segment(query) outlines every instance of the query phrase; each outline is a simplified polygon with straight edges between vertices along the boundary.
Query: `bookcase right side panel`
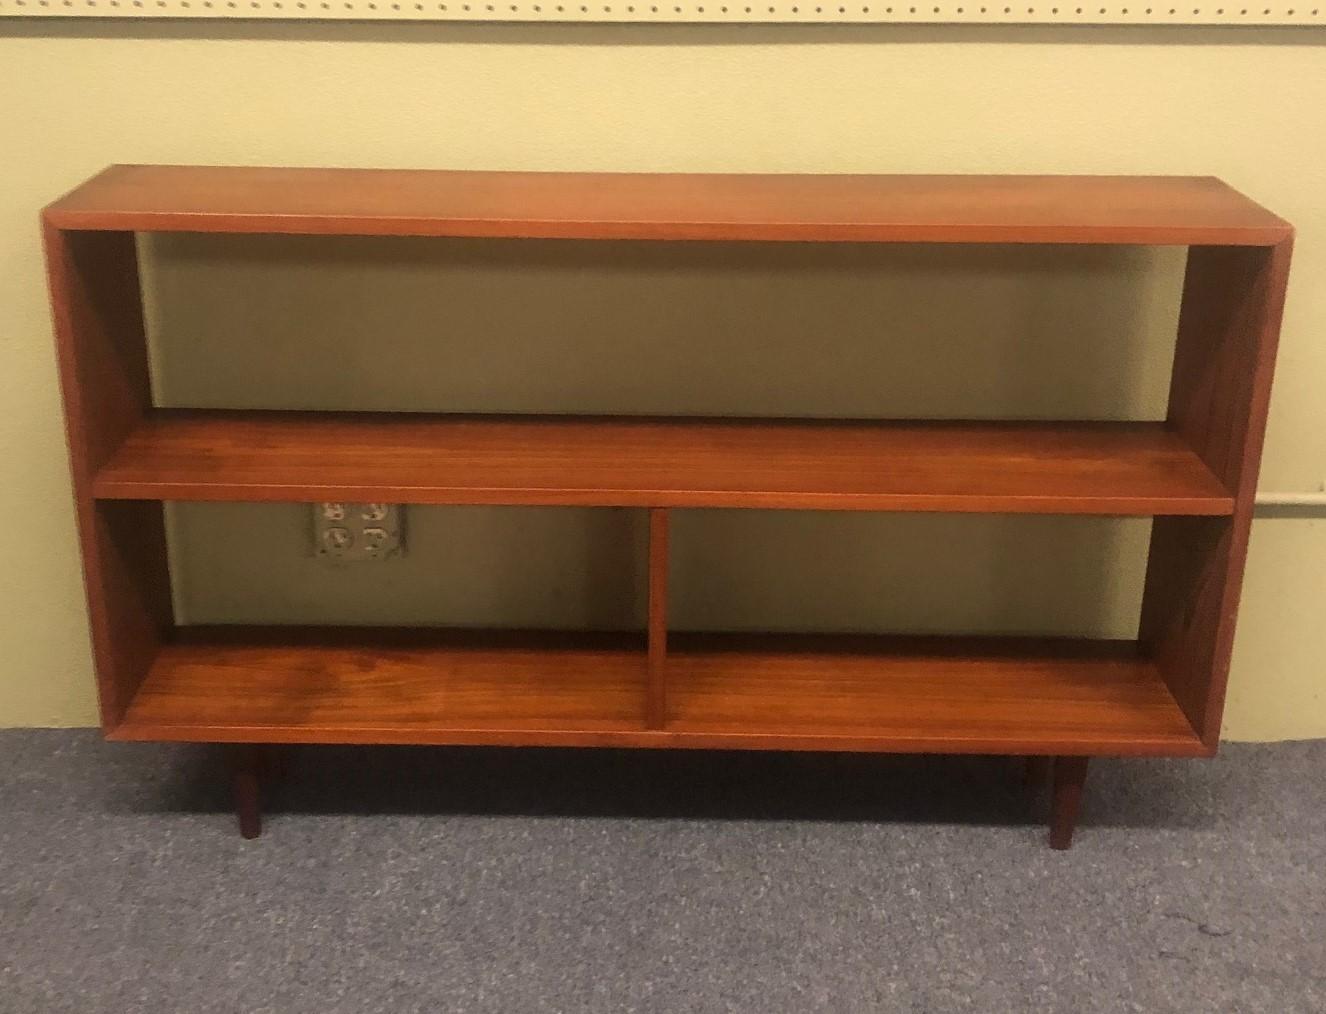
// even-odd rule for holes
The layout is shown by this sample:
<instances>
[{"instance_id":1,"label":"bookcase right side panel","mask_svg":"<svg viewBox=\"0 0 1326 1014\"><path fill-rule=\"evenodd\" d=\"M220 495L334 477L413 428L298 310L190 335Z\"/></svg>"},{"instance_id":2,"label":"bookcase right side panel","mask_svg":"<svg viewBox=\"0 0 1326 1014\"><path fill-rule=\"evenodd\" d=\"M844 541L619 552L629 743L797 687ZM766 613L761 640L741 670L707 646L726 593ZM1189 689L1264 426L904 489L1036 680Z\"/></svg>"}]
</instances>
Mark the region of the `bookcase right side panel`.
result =
<instances>
[{"instance_id":1,"label":"bookcase right side panel","mask_svg":"<svg viewBox=\"0 0 1326 1014\"><path fill-rule=\"evenodd\" d=\"M1292 240L1273 247L1192 247L1185 277L1167 419L1170 425L1192 446L1235 497L1235 512L1230 518L1157 518L1153 527L1139 635L1153 653L1174 696L1205 743L1213 750L1218 740L1286 288Z\"/></svg>"}]
</instances>

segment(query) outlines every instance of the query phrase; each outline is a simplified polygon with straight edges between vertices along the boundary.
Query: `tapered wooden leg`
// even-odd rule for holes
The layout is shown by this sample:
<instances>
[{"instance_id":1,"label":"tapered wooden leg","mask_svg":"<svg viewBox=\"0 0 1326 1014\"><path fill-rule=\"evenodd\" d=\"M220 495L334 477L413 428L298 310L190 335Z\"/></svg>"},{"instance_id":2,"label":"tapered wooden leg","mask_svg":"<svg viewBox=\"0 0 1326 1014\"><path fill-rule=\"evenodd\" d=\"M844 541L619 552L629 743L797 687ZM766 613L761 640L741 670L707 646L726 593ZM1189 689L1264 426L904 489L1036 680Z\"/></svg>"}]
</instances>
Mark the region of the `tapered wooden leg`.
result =
<instances>
[{"instance_id":1,"label":"tapered wooden leg","mask_svg":"<svg viewBox=\"0 0 1326 1014\"><path fill-rule=\"evenodd\" d=\"M1050 847L1057 850L1065 850L1070 848L1077 820L1088 763L1088 757L1060 756L1053 761L1053 775L1052 804L1050 823Z\"/></svg>"},{"instance_id":2,"label":"tapered wooden leg","mask_svg":"<svg viewBox=\"0 0 1326 1014\"><path fill-rule=\"evenodd\" d=\"M260 777L264 759L262 748L251 745L241 745L234 749L232 778L234 801L240 832L245 839L256 839L261 832Z\"/></svg>"}]
</instances>

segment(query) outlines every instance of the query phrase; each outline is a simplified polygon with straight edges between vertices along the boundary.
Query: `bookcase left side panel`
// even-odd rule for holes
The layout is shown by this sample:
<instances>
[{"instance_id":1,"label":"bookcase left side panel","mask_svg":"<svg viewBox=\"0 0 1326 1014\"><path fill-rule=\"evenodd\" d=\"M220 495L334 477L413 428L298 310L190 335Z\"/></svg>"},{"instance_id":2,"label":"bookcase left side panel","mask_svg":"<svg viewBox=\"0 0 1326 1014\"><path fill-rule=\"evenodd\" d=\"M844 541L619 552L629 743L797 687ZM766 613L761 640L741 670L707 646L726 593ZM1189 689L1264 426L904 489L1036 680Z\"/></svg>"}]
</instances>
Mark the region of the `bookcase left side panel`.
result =
<instances>
[{"instance_id":1,"label":"bookcase left side panel","mask_svg":"<svg viewBox=\"0 0 1326 1014\"><path fill-rule=\"evenodd\" d=\"M92 479L124 439L153 408L135 235L127 232L65 231L47 225L45 231L48 276L81 552L102 723L106 732L115 729L173 624L163 505L155 501L96 502L92 494Z\"/></svg>"}]
</instances>

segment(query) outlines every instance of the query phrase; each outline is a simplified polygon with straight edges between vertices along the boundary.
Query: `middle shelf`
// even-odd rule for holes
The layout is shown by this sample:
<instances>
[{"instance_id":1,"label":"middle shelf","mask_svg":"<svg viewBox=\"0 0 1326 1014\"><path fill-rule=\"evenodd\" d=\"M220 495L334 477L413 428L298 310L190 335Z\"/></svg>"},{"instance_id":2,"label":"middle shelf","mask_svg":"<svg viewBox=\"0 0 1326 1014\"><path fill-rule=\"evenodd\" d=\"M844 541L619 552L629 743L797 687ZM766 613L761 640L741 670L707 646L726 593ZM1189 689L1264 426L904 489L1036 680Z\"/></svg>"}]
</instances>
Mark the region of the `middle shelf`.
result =
<instances>
[{"instance_id":1,"label":"middle shelf","mask_svg":"<svg viewBox=\"0 0 1326 1014\"><path fill-rule=\"evenodd\" d=\"M94 478L93 493L99 499L214 501L285 501L356 500L419 504L757 508L1125 515L1230 515L1234 498L1194 451L1161 422L858 421L544 416L489 416L156 409L126 438Z\"/></svg>"}]
</instances>

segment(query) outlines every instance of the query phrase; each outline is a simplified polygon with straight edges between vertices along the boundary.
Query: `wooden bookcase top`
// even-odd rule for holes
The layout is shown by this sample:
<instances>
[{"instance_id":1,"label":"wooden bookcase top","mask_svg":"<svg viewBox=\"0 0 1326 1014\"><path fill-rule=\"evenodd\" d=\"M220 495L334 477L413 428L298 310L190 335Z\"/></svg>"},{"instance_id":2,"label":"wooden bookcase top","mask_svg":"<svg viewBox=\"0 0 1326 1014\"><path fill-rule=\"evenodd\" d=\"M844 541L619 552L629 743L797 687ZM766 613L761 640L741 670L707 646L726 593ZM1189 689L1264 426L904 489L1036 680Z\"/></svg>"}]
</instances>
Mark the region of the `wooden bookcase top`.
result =
<instances>
[{"instance_id":1,"label":"wooden bookcase top","mask_svg":"<svg viewBox=\"0 0 1326 1014\"><path fill-rule=\"evenodd\" d=\"M120 165L110 167L46 208L47 225L60 230L156 231L589 239L1273 246L1292 235L1291 225L1214 177L633 174Z\"/></svg>"}]
</instances>

